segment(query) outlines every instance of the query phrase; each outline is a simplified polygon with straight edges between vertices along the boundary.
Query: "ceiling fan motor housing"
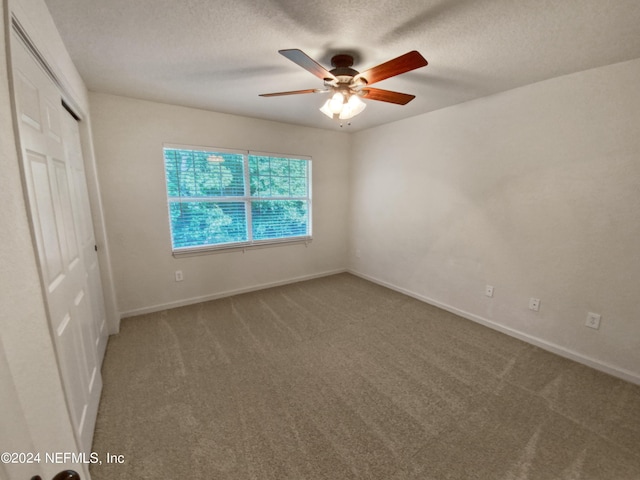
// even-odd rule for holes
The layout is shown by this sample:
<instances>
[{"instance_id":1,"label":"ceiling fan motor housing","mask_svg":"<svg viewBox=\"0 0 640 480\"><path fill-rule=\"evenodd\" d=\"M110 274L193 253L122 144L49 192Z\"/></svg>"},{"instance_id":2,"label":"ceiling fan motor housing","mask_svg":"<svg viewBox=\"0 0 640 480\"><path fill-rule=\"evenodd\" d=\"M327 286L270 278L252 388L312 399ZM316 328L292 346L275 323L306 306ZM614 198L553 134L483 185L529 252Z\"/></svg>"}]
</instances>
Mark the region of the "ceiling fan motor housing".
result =
<instances>
[{"instance_id":1,"label":"ceiling fan motor housing","mask_svg":"<svg viewBox=\"0 0 640 480\"><path fill-rule=\"evenodd\" d=\"M351 67L355 61L351 55L343 54L339 54L332 57L331 63L335 68L330 71L335 77L339 77L344 76L353 77L360 73Z\"/></svg>"}]
</instances>

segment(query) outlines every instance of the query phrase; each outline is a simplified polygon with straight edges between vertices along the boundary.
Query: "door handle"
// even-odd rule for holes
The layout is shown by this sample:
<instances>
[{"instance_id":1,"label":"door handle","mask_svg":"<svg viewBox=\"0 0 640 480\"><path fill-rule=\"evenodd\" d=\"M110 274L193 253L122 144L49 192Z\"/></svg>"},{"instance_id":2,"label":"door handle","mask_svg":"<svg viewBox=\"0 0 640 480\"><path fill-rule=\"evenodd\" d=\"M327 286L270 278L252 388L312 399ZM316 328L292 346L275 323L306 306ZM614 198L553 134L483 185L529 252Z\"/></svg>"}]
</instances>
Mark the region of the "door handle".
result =
<instances>
[{"instance_id":1,"label":"door handle","mask_svg":"<svg viewBox=\"0 0 640 480\"><path fill-rule=\"evenodd\" d=\"M81 480L81 479L80 475L76 472L72 470L66 470L58 473L52 480ZM42 480L40 476L38 475L37 475L33 477L32 476L31 480Z\"/></svg>"}]
</instances>

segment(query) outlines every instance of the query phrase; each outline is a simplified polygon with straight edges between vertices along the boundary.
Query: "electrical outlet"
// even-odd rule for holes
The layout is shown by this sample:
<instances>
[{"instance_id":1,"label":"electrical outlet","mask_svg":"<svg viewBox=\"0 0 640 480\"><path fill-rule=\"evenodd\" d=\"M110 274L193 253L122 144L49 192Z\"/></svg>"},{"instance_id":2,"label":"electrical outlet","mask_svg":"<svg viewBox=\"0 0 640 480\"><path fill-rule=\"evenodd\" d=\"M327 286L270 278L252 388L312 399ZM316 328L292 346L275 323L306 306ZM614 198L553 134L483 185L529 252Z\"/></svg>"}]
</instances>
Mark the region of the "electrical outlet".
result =
<instances>
[{"instance_id":1,"label":"electrical outlet","mask_svg":"<svg viewBox=\"0 0 640 480\"><path fill-rule=\"evenodd\" d=\"M601 315L596 313L590 312L588 312L587 317L585 324L587 327L595 329L599 329L600 319L601 321Z\"/></svg>"},{"instance_id":2,"label":"electrical outlet","mask_svg":"<svg viewBox=\"0 0 640 480\"><path fill-rule=\"evenodd\" d=\"M180 282L183 281L184 277L183 278L183 273L181 270L177 270L176 272L175 270L175 280L176 282Z\"/></svg>"},{"instance_id":3,"label":"electrical outlet","mask_svg":"<svg viewBox=\"0 0 640 480\"><path fill-rule=\"evenodd\" d=\"M540 303L540 299L535 298L531 297L529 303L529 308L530 310L538 312L539 311Z\"/></svg>"},{"instance_id":4,"label":"electrical outlet","mask_svg":"<svg viewBox=\"0 0 640 480\"><path fill-rule=\"evenodd\" d=\"M491 285L486 285L485 290L485 295L488 297L493 297L494 291L494 287Z\"/></svg>"}]
</instances>

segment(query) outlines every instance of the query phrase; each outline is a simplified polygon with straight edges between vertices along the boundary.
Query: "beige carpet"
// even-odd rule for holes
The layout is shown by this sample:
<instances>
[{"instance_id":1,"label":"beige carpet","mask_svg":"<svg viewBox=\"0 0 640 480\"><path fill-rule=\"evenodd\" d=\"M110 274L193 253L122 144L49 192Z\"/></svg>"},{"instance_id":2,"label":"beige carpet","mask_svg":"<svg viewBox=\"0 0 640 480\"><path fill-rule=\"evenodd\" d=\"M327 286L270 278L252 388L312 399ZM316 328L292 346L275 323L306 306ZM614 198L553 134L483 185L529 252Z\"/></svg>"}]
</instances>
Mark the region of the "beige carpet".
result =
<instances>
[{"instance_id":1,"label":"beige carpet","mask_svg":"<svg viewBox=\"0 0 640 480\"><path fill-rule=\"evenodd\" d=\"M126 463L92 466L92 480L175 479L239 480L252 479L340 479L421 480L468 479L494 480L565 479L640 480L640 388L598 372L348 274L343 274L124 320L120 334L110 338L103 369L104 387L94 442L94 452L124 455Z\"/></svg>"}]
</instances>

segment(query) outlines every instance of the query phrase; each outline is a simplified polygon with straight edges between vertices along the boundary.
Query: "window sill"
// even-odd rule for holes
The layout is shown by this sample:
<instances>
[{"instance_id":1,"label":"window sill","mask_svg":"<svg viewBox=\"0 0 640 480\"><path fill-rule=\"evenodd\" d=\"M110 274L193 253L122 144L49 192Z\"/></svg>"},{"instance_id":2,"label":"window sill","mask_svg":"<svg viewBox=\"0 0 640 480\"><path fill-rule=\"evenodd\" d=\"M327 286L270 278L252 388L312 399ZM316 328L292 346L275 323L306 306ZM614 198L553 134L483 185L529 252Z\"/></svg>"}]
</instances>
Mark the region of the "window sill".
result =
<instances>
[{"instance_id":1,"label":"window sill","mask_svg":"<svg viewBox=\"0 0 640 480\"><path fill-rule=\"evenodd\" d=\"M285 239L273 241L267 241L263 243L258 243L241 245L223 246L208 246L188 248L173 251L171 255L175 258L179 258L204 255L224 253L239 252L245 253L248 250L252 250L275 247L282 246L289 246L299 244L303 244L306 246L312 242L312 237L299 237L294 239Z\"/></svg>"}]
</instances>

